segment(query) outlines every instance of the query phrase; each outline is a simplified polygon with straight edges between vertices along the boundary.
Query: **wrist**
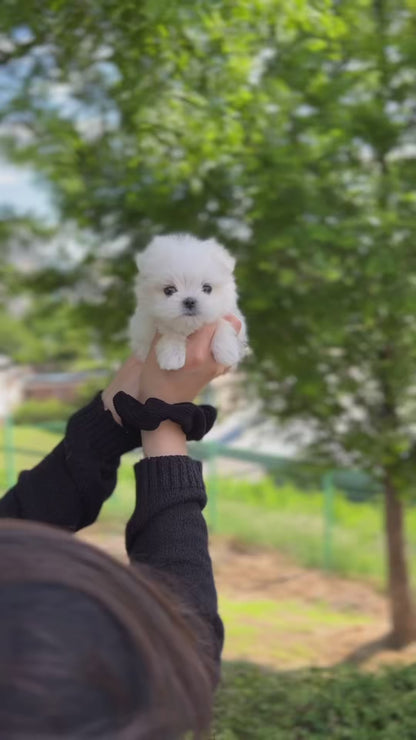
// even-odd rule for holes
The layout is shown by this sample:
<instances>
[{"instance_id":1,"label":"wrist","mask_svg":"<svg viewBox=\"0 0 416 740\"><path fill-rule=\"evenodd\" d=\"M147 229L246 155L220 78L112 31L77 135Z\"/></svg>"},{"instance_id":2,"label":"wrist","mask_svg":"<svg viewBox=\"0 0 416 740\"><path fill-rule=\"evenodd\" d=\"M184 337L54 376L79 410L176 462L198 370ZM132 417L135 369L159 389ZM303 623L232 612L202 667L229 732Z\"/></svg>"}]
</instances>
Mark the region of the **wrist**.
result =
<instances>
[{"instance_id":1,"label":"wrist","mask_svg":"<svg viewBox=\"0 0 416 740\"><path fill-rule=\"evenodd\" d=\"M87 455L92 454L101 459L114 459L140 446L141 442L140 433L135 434L119 425L115 421L109 410L106 410L102 400L102 396L100 392L93 398L91 402L77 411L68 421L66 439L71 448L75 446L78 452Z\"/></svg>"},{"instance_id":2,"label":"wrist","mask_svg":"<svg viewBox=\"0 0 416 740\"><path fill-rule=\"evenodd\" d=\"M109 394L107 390L101 393L101 400L105 411L109 411L112 416L114 421L120 426L122 426L122 422L120 417L117 413L114 407L113 401L113 397Z\"/></svg>"},{"instance_id":3,"label":"wrist","mask_svg":"<svg viewBox=\"0 0 416 740\"><path fill-rule=\"evenodd\" d=\"M121 419L114 406L113 398L119 391L123 391L134 398L137 398L140 390L140 379L142 367L141 361L136 356L131 356L123 363L112 380L102 393L102 401L105 409L111 412L114 420L117 424L122 425Z\"/></svg>"},{"instance_id":4,"label":"wrist","mask_svg":"<svg viewBox=\"0 0 416 740\"><path fill-rule=\"evenodd\" d=\"M183 456L187 454L186 436L179 425L169 420L161 422L157 429L150 431L142 430L142 440L143 450L145 457L174 456L179 455Z\"/></svg>"}]
</instances>

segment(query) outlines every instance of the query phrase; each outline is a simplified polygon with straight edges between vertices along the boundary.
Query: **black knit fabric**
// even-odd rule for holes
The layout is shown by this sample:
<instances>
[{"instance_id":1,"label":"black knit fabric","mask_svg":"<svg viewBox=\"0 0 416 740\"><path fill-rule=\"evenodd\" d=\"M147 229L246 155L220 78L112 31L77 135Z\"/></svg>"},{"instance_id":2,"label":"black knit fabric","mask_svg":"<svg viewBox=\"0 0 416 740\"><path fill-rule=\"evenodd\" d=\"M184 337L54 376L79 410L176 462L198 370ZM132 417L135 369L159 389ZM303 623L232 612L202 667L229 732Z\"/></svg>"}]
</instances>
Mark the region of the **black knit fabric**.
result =
<instances>
[{"instance_id":1,"label":"black knit fabric","mask_svg":"<svg viewBox=\"0 0 416 740\"><path fill-rule=\"evenodd\" d=\"M19 476L18 483L0 500L0 515L39 521L53 524L75 531L94 523L104 502L112 493L116 485L118 468L121 454L131 450L141 444L140 429L134 434L124 429L114 421L110 411L105 410L99 393L88 405L73 415L68 422L66 436L49 455L30 471L23 471Z\"/></svg>"},{"instance_id":2,"label":"black knit fabric","mask_svg":"<svg viewBox=\"0 0 416 740\"><path fill-rule=\"evenodd\" d=\"M74 449L78 442L80 447L88 444L88 454L103 458L116 458L123 454L141 446L141 434L140 427L132 426L128 429L116 423L110 411L104 409L100 391L89 404L78 411L69 419L67 430L67 439L70 439L70 448Z\"/></svg>"},{"instance_id":3,"label":"black knit fabric","mask_svg":"<svg viewBox=\"0 0 416 740\"><path fill-rule=\"evenodd\" d=\"M223 627L217 611L217 599L208 547L207 529L202 513L206 500L201 464L185 456L167 456L141 460L135 467L136 487L136 501L135 508L126 528L126 546L131 562L135 565L145 564L166 575L171 584L175 584L181 600L189 604L202 619L210 637L207 648L218 664L223 642ZM120 455L136 447L140 436L140 428L135 426L133 415L129 419L128 428L122 428L114 421L110 412L105 410L98 395L92 402L70 419L64 440L41 462L31 470L22 472L16 485L0 499L0 517L27 519L51 524L75 531L92 523L97 517L103 503L115 488Z\"/></svg>"},{"instance_id":4,"label":"black knit fabric","mask_svg":"<svg viewBox=\"0 0 416 740\"><path fill-rule=\"evenodd\" d=\"M134 437L135 432L138 428L142 430L155 430L162 421L170 420L178 424L186 435L187 440L200 440L212 427L216 419L216 409L209 405L202 405L198 406L192 403L183 402L174 404L170 404L156 398L149 398L144 404L123 392L119 392L113 399L114 406L122 421L124 427Z\"/></svg>"}]
</instances>

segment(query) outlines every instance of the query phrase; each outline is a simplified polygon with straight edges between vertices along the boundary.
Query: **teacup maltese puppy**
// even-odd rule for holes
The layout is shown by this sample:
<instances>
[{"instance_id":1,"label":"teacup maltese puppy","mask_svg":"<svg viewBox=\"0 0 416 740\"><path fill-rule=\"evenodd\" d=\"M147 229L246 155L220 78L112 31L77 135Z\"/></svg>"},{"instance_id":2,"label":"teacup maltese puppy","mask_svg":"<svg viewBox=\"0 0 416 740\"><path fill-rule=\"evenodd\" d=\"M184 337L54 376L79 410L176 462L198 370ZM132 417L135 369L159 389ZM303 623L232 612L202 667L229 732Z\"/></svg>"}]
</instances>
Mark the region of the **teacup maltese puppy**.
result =
<instances>
[{"instance_id":1,"label":"teacup maltese puppy","mask_svg":"<svg viewBox=\"0 0 416 740\"><path fill-rule=\"evenodd\" d=\"M219 322L211 346L216 361L228 367L236 366L247 351L247 341L245 320L237 305L237 295L234 273L235 259L214 239L201 240L185 233L155 237L144 251L138 255L137 262L139 273L136 284L137 308L130 322L129 332L133 351L141 360L145 360L156 332L161 335L156 345L156 354L160 368L174 370L183 367L186 357L186 338L205 324ZM242 325L238 336L229 322L223 318L229 313L238 317Z\"/></svg>"}]
</instances>

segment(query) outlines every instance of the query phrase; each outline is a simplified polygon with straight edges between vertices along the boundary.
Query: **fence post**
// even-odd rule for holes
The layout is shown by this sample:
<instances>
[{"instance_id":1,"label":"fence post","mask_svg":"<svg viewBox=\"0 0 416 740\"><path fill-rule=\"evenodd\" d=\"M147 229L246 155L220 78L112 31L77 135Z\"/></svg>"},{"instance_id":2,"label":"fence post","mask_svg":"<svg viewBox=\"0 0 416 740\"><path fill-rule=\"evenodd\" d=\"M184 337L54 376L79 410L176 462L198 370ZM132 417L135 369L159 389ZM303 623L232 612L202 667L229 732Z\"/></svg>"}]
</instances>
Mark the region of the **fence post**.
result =
<instances>
[{"instance_id":1,"label":"fence post","mask_svg":"<svg viewBox=\"0 0 416 740\"><path fill-rule=\"evenodd\" d=\"M332 566L333 544L334 505L334 494L333 477L332 472L327 472L323 477L324 507L324 530L323 553L324 568L329 571Z\"/></svg>"},{"instance_id":2,"label":"fence post","mask_svg":"<svg viewBox=\"0 0 416 740\"><path fill-rule=\"evenodd\" d=\"M205 443L207 446L207 466L208 478L210 482L210 486L208 502L208 523L211 531L215 532L217 528L218 516L217 504L218 488L217 458L219 445L217 441L213 440L206 440ZM216 396L215 390L211 383L205 389L203 393L203 402L215 406Z\"/></svg>"},{"instance_id":3,"label":"fence post","mask_svg":"<svg viewBox=\"0 0 416 740\"><path fill-rule=\"evenodd\" d=\"M11 416L7 415L4 420L3 428L4 440L4 454L6 477L6 482L7 488L11 488L16 483L16 473L15 458L13 434L13 420Z\"/></svg>"},{"instance_id":4,"label":"fence post","mask_svg":"<svg viewBox=\"0 0 416 740\"><path fill-rule=\"evenodd\" d=\"M218 443L215 441L208 441L208 473L210 484L209 498L208 503L209 525L211 531L214 532L217 530L218 516L217 504L218 490L217 457Z\"/></svg>"}]
</instances>

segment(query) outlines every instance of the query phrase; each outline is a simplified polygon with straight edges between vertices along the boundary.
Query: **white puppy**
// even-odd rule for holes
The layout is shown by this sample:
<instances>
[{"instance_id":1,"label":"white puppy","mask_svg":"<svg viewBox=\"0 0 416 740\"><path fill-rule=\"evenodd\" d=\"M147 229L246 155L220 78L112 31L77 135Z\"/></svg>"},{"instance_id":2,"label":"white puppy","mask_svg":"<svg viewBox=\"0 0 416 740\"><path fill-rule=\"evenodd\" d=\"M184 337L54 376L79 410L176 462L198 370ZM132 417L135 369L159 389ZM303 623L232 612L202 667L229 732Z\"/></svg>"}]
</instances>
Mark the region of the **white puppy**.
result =
<instances>
[{"instance_id":1,"label":"white puppy","mask_svg":"<svg viewBox=\"0 0 416 740\"><path fill-rule=\"evenodd\" d=\"M244 318L238 308L236 287L233 272L236 260L214 239L201 240L185 233L155 237L145 250L137 256L139 272L136 285L137 308L130 322L130 334L132 349L140 359L145 360L155 334L159 332L161 336L156 346L156 353L160 367L169 370L179 369L186 363L186 337L205 324L219 322L213 339L212 349L215 359L226 366L235 366L243 357L247 348L246 328ZM242 326L238 336L229 322L222 318L228 314L234 314L241 320Z\"/></svg>"}]
</instances>

